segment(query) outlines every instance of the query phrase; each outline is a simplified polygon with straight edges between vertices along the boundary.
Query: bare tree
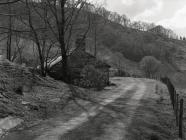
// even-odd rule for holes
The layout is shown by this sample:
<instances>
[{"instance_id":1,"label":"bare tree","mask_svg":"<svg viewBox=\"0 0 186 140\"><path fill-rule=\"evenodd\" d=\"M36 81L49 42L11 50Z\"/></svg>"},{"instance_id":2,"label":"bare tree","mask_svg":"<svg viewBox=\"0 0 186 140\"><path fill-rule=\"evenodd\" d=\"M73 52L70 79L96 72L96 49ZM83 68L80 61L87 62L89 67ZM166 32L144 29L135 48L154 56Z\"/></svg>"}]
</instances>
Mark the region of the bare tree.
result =
<instances>
[{"instance_id":1,"label":"bare tree","mask_svg":"<svg viewBox=\"0 0 186 140\"><path fill-rule=\"evenodd\" d=\"M7 16L8 18L8 28L6 25L1 27L2 31L6 32L8 34L7 45L7 57L10 61L14 61L19 53L20 58L22 58L22 54L23 46L20 47L19 43L21 38L23 39L27 39L32 40L37 47L41 68L41 75L46 76L45 62L46 58L47 57L52 46L51 44L55 44L55 43L51 41L47 42L48 37L47 34L47 26L46 28L47 23L41 21L37 22L36 20L38 17L33 10L33 6L32 4L36 2L32 1L25 0L20 2L22 6L25 5L25 7L21 10L25 10L24 11L23 13L19 15L15 14L12 14L11 6L9 2L8 5L8 14L2 14L3 16ZM45 16L47 16L47 10L44 8L42 8L41 14ZM13 17L16 18L16 23L13 23L12 20ZM14 42L15 46L13 51L11 44Z\"/></svg>"},{"instance_id":2,"label":"bare tree","mask_svg":"<svg viewBox=\"0 0 186 140\"><path fill-rule=\"evenodd\" d=\"M4 5L11 4L21 1L22 0L7 0L9 1L0 2L0 5Z\"/></svg>"},{"instance_id":3,"label":"bare tree","mask_svg":"<svg viewBox=\"0 0 186 140\"><path fill-rule=\"evenodd\" d=\"M7 46L7 58L10 62L11 60L11 51L12 37L12 24L13 26L12 19L12 15L11 17L12 11L11 4L8 4L8 15L9 13L8 22L8 31Z\"/></svg>"},{"instance_id":4,"label":"bare tree","mask_svg":"<svg viewBox=\"0 0 186 140\"><path fill-rule=\"evenodd\" d=\"M25 48L25 45L21 39L20 35L19 34L15 34L14 36L15 40L14 38L14 44L15 44L12 50L12 51L11 61L14 62L18 57L19 59L19 61L22 65L23 61L23 55L22 57L23 53L23 49Z\"/></svg>"},{"instance_id":5,"label":"bare tree","mask_svg":"<svg viewBox=\"0 0 186 140\"><path fill-rule=\"evenodd\" d=\"M147 78L151 78L157 74L159 72L161 64L161 62L152 56L146 56L141 60L140 65L141 69L144 71L145 75Z\"/></svg>"},{"instance_id":6,"label":"bare tree","mask_svg":"<svg viewBox=\"0 0 186 140\"><path fill-rule=\"evenodd\" d=\"M82 33L83 32L84 39L87 33L88 33L89 25L88 25L87 29L82 31L81 25L82 24L77 22L81 22L81 18L83 18L79 16L80 14L82 15L81 11L86 3L86 0L46 0L43 2L45 2L47 9L48 12L49 10L50 16L47 16L46 20L45 20L47 24L49 30L52 35L59 44L60 51L62 58L62 69L63 79L66 83L67 82L69 81L68 70L68 57L70 50L71 52L70 46L71 41L72 43L72 31L74 34L75 30L77 33L80 29ZM78 25L78 26L76 25L77 23Z\"/></svg>"},{"instance_id":7,"label":"bare tree","mask_svg":"<svg viewBox=\"0 0 186 140\"><path fill-rule=\"evenodd\" d=\"M1 34L1 35L6 34L7 34L6 39L7 39L6 46L6 53L7 51L6 55L7 59L11 61L11 52L12 36L12 28L13 24L12 5L14 3L18 1L13 1L15 2L8 0L6 0L6 3L5 1L1 3L0 2L0 6L4 6L5 12L6 13L1 13L0 15L6 18L3 18L7 21L5 29L6 28L7 28L6 31L2 31Z\"/></svg>"},{"instance_id":8,"label":"bare tree","mask_svg":"<svg viewBox=\"0 0 186 140\"><path fill-rule=\"evenodd\" d=\"M93 5L90 3L86 3L86 5L84 9L89 12L91 16L90 17L90 21L89 21L91 25L90 29L92 33L94 41L94 55L96 58L97 54L97 45L98 39L97 37L103 26L107 23L109 16L110 12L109 12L104 8L100 4L96 3Z\"/></svg>"},{"instance_id":9,"label":"bare tree","mask_svg":"<svg viewBox=\"0 0 186 140\"><path fill-rule=\"evenodd\" d=\"M17 52L11 54L11 50L12 38L13 34L17 33L20 34L20 37L32 40L37 47L38 55L40 62L41 69L41 73L44 77L46 74L47 64L48 56L49 58L51 48L55 45L59 47L61 55L63 60L62 62L62 66L63 80L67 82L68 80L68 65L67 58L71 49L71 45L74 35L79 33L83 35L84 40L88 32L90 27L89 21L88 24L82 23L83 18L89 18L89 14L82 12L83 8L86 3L86 0L44 0L38 1L22 0L9 0L5 2L0 3L0 5L7 4L10 12L0 14L1 15L9 17L9 24L5 26L0 26L0 30L1 28L3 33L4 32L8 34L7 47L7 57L10 61L13 54L13 59L15 59L15 55L17 55ZM21 4L25 5L23 14L21 15L12 14L10 5L20 1ZM14 27L12 21L12 17L16 17L16 22L20 23ZM78 16L83 14L83 13L87 16Z\"/></svg>"}]
</instances>

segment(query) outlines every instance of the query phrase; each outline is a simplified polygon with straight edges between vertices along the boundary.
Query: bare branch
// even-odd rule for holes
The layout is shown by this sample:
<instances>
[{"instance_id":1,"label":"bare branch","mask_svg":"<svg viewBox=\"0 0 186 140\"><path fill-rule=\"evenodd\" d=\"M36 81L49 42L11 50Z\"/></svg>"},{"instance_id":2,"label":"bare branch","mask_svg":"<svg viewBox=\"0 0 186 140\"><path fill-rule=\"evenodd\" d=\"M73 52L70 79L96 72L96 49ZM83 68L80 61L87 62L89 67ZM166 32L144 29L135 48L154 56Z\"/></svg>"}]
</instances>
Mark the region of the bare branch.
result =
<instances>
[{"instance_id":1,"label":"bare branch","mask_svg":"<svg viewBox=\"0 0 186 140\"><path fill-rule=\"evenodd\" d=\"M21 1L22 0L12 0L14 1L6 2L1 2L0 5L4 5L11 4Z\"/></svg>"}]
</instances>

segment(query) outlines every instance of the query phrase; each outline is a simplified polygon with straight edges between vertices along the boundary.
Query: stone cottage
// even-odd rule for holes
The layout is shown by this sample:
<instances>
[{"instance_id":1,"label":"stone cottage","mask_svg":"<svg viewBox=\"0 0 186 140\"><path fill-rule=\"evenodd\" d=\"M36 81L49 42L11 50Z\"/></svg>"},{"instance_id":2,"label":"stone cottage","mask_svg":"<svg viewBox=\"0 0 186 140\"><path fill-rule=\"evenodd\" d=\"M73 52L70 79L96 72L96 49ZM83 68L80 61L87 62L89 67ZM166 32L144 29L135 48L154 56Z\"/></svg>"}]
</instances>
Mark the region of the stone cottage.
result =
<instances>
[{"instance_id":1,"label":"stone cottage","mask_svg":"<svg viewBox=\"0 0 186 140\"><path fill-rule=\"evenodd\" d=\"M68 59L68 66L71 79L71 80L80 79L82 78L82 71L85 66L91 65L95 67L98 70L105 75L104 85L108 85L109 81L109 70L110 66L106 63L97 59L96 58L96 57L87 52L86 51L86 46L85 39L84 39L81 37L77 39L75 44L76 44L75 50L74 50L69 54ZM56 79L61 80L62 80L62 72L61 74L62 66L62 57L60 56L55 59L51 61L48 72L50 76Z\"/></svg>"}]
</instances>

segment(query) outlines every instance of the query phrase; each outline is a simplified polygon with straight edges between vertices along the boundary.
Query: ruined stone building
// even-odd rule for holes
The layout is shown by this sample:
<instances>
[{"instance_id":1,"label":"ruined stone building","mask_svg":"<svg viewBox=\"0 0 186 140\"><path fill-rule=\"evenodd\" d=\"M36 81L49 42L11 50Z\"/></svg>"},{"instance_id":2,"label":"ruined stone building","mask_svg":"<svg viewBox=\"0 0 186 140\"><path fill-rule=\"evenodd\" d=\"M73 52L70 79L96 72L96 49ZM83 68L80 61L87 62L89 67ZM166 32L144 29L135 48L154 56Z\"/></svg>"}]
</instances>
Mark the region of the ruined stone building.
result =
<instances>
[{"instance_id":1,"label":"ruined stone building","mask_svg":"<svg viewBox=\"0 0 186 140\"><path fill-rule=\"evenodd\" d=\"M106 63L97 59L96 58L96 57L86 51L86 46L85 39L79 38L78 38L75 43L76 45L75 50L74 50L69 54L68 59L68 64L69 72L71 76L71 80L77 79L81 79L82 77L81 73L82 73L83 68L88 65L93 65L94 67L105 75L104 82L105 85L109 83L109 70L110 66ZM48 72L50 76L54 78L59 80L62 79L62 61L63 61L61 56L59 56L50 62L52 63L50 63Z\"/></svg>"}]
</instances>

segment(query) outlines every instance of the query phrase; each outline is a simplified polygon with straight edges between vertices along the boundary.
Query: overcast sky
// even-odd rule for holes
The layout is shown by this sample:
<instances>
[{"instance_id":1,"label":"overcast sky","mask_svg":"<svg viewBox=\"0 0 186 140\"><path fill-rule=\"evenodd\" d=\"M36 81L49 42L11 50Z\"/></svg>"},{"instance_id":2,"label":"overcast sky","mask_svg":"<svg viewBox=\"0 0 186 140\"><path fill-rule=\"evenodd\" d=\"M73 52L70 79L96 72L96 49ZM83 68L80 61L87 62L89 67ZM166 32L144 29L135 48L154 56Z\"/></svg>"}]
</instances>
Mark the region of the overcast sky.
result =
<instances>
[{"instance_id":1,"label":"overcast sky","mask_svg":"<svg viewBox=\"0 0 186 140\"><path fill-rule=\"evenodd\" d=\"M169 28L173 29L177 34L186 36L186 0L106 0L106 7L108 9L112 11L118 12L118 13L127 15L130 19L135 20L139 20L149 22L153 22L159 25L162 25ZM105 1L105 0L101 0L101 1Z\"/></svg>"}]
</instances>

